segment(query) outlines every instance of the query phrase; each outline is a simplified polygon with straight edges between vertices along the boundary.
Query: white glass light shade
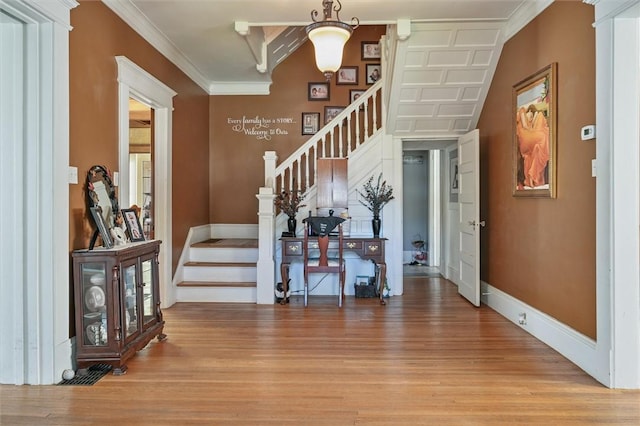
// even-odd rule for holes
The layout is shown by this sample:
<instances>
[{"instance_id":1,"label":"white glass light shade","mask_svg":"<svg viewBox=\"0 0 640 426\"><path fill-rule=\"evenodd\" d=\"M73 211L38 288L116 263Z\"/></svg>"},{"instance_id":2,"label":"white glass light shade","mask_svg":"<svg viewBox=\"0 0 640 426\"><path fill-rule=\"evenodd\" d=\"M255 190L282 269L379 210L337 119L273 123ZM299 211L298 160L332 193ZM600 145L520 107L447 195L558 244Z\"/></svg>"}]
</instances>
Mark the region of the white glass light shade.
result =
<instances>
[{"instance_id":1,"label":"white glass light shade","mask_svg":"<svg viewBox=\"0 0 640 426\"><path fill-rule=\"evenodd\" d=\"M308 36L314 45L316 64L319 70L330 78L330 75L335 72L341 67L344 45L351 36L352 30L348 25L335 26L333 25L320 25L308 31Z\"/></svg>"}]
</instances>

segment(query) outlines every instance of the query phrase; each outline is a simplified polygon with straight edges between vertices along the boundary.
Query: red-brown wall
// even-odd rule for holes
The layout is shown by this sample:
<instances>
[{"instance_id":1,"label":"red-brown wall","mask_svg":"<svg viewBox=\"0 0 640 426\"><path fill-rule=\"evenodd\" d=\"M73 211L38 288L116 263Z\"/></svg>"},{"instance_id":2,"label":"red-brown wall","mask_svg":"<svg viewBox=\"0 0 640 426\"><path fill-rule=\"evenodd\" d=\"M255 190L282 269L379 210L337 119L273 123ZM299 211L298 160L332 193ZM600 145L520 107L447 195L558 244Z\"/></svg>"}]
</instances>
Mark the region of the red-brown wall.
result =
<instances>
[{"instance_id":1,"label":"red-brown wall","mask_svg":"<svg viewBox=\"0 0 640 426\"><path fill-rule=\"evenodd\" d=\"M595 156L595 141L581 141L580 127L595 123L595 30L591 25L594 19L593 6L571 1L554 3L505 44L495 75L478 124L481 140L481 215L488 225L482 232L482 279L493 286L538 309L592 338L596 338L595 215L595 179L591 177L591 161ZM513 149L512 86L553 62L558 62L557 147L557 199L517 198L512 196Z\"/></svg>"},{"instance_id":2,"label":"red-brown wall","mask_svg":"<svg viewBox=\"0 0 640 426\"><path fill-rule=\"evenodd\" d=\"M210 223L247 224L257 224L257 200L255 196L264 184L264 151L276 151L280 160L284 160L311 136L301 136L301 112L320 112L321 126L324 122L324 106L345 106L349 104L349 92L353 89L367 89L364 64L376 61L361 61L361 41L378 41L385 31L385 26L363 26L356 29L345 47L342 66L358 66L358 85L336 85L335 75L330 84L330 99L326 101L308 101L308 82L324 82L324 77L315 65L313 47L310 42L305 43L274 70L269 95L243 96L211 96L210 105L211 136L210 143L211 166L210 201ZM254 136L235 131L229 120L254 117L276 120L280 118L293 119L293 123L270 123L270 130L280 129L280 135L274 133L270 140L258 139Z\"/></svg>"},{"instance_id":3,"label":"red-brown wall","mask_svg":"<svg viewBox=\"0 0 640 426\"><path fill-rule=\"evenodd\" d=\"M208 185L209 125L209 95L134 31L100 1L81 1L78 7L71 10L70 58L70 164L78 167L80 185L70 185L70 245L72 249L84 248L88 246L93 227L87 212L85 196L84 179L87 170L94 164L104 165L115 172L118 168L118 90L116 56L121 55L125 56L175 91L173 116L172 179L172 184L173 247L162 246L161 250L171 250L174 270L190 227L208 223L209 189Z\"/></svg>"}]
</instances>

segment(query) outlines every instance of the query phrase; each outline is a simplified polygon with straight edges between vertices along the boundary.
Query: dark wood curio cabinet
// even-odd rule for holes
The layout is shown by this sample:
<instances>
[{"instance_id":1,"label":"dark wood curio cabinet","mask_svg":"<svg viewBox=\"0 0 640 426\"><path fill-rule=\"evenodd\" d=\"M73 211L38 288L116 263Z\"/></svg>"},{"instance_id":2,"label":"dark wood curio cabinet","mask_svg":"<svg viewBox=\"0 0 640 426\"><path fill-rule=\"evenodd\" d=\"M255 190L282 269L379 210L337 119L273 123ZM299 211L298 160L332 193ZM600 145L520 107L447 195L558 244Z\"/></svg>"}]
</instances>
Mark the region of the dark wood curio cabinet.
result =
<instances>
[{"instance_id":1,"label":"dark wood curio cabinet","mask_svg":"<svg viewBox=\"0 0 640 426\"><path fill-rule=\"evenodd\" d=\"M143 348L155 337L160 341L167 336L163 334L164 322L160 306L158 257L161 241L153 240L128 244L109 249L77 250L72 253L73 257L76 337L76 357L79 373L91 365L99 363L112 365L114 375L125 374L127 367L126 362L139 350Z\"/></svg>"}]
</instances>

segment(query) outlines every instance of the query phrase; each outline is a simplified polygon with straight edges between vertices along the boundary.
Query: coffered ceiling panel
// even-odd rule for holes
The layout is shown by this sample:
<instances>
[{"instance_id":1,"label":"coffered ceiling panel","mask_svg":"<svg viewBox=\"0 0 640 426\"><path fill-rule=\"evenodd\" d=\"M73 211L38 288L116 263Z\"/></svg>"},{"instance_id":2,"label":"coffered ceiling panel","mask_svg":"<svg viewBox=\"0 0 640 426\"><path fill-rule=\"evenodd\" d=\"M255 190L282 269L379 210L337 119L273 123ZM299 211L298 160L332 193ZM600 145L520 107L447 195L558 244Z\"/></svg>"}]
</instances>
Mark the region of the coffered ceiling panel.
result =
<instances>
[{"instance_id":1,"label":"coffered ceiling panel","mask_svg":"<svg viewBox=\"0 0 640 426\"><path fill-rule=\"evenodd\" d=\"M481 111L502 47L504 22L461 22L457 23L412 23L411 34L407 40L397 42L396 55L390 92L389 125L391 133L397 136L426 138L454 137L474 129Z\"/></svg>"}]
</instances>

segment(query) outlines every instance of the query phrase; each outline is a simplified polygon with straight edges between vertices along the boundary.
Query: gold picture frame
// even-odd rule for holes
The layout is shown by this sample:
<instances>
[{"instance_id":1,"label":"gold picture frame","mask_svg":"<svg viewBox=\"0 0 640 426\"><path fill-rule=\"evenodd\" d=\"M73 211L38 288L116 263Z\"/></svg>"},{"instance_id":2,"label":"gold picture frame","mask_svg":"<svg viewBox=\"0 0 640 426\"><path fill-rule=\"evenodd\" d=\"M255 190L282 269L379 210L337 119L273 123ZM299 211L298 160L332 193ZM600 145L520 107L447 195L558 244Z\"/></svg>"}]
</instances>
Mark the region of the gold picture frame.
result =
<instances>
[{"instance_id":1,"label":"gold picture frame","mask_svg":"<svg viewBox=\"0 0 640 426\"><path fill-rule=\"evenodd\" d=\"M520 197L530 197L555 198L557 190L556 175L556 125L557 85L556 81L557 69L557 63L552 63L513 86L512 106L513 140L513 196Z\"/></svg>"}]
</instances>

